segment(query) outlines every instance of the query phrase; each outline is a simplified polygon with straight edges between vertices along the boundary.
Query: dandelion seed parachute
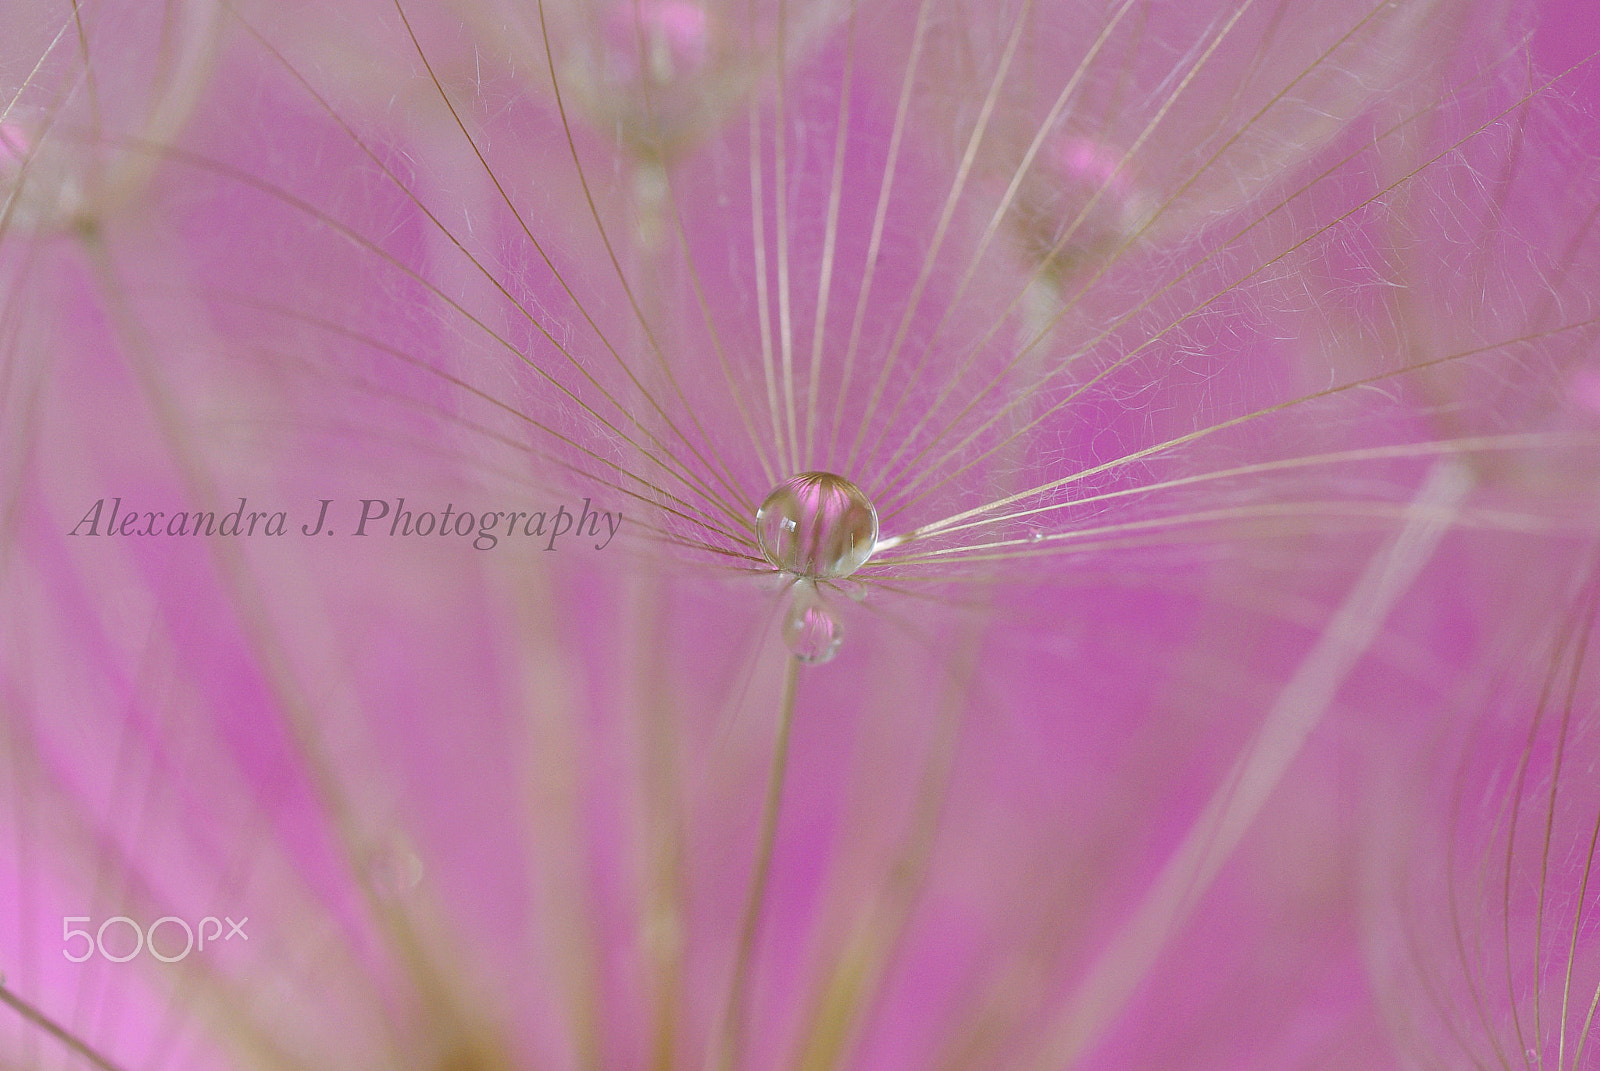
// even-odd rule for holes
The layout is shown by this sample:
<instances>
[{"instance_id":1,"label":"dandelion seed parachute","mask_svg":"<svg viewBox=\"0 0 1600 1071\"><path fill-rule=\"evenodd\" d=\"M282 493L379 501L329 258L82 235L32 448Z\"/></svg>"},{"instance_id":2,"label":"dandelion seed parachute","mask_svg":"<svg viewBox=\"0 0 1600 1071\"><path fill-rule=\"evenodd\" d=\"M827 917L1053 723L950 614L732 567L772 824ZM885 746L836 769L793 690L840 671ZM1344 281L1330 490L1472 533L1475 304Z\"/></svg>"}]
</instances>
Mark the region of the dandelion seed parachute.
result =
<instances>
[{"instance_id":1,"label":"dandelion seed parachute","mask_svg":"<svg viewBox=\"0 0 1600 1071\"><path fill-rule=\"evenodd\" d=\"M761 4L401 3L294 6L81 5L83 30L54 8L13 75L50 130L28 134L28 205L56 205L87 174L70 214L12 214L3 229L5 793L0 966L12 991L121 1064L196 1067L697 1067L735 1035L743 1067L1403 1067L1454 1054L1417 1009L1463 977L1419 911L1394 911L1387 881L1426 893L1429 875L1385 836L1453 837L1409 762L1428 753L1462 667L1515 665L1539 603L1575 569L1566 542L1594 533L1594 429L1564 390L1592 361L1594 171L1582 113L1557 119L1560 64L1528 63L1498 12L1458 3ZM63 535L112 486L191 510L233 493L298 502L548 493L611 497L640 520L614 558L328 540L237 547L132 541L88 547ZM180 965L67 963L55 939L61 916L189 917L247 904L253 940ZM789 472L825 472L842 517L809 542L765 539L756 509ZM782 779L769 778L790 633L826 667L800 677ZM0 1043L24 1067L54 1059L53 1041L10 1019ZM1526 899L1512 901L1514 973L1530 967ZM1459 858L1500 860L1503 843L1467 830ZM787 615L759 580L796 574ZM1472 1037L1479 1054L1510 1037L1503 1016ZM847 574L867 599L811 601ZM1493 780L1465 762L1454 793ZM1506 704L1511 739L1536 704ZM76 168L34 167L53 143ZM1571 866L1544 880L1572 903Z\"/></svg>"}]
</instances>

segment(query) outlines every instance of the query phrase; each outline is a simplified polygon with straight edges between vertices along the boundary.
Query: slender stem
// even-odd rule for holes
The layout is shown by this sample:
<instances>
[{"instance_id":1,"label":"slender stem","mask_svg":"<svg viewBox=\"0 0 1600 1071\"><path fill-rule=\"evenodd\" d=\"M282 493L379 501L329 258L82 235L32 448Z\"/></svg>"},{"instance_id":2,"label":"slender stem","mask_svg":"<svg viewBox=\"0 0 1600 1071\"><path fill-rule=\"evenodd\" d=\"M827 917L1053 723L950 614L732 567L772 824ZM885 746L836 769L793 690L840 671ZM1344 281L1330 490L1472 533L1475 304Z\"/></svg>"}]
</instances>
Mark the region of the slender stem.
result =
<instances>
[{"instance_id":1,"label":"slender stem","mask_svg":"<svg viewBox=\"0 0 1600 1071\"><path fill-rule=\"evenodd\" d=\"M731 1071L740 1057L745 1033L749 976L753 965L757 934L769 878L787 763L800 663L797 658L789 657L786 665L778 729L768 781L754 870L743 914L730 989L723 1020L717 1058L713 1065L717 1071Z\"/></svg>"},{"instance_id":2,"label":"slender stem","mask_svg":"<svg viewBox=\"0 0 1600 1071\"><path fill-rule=\"evenodd\" d=\"M119 1067L100 1054L66 1028L51 1019L42 1012L0 983L0 1002L9 1006L25 1019L69 1048L91 1064L103 1071L122 1071Z\"/></svg>"}]
</instances>

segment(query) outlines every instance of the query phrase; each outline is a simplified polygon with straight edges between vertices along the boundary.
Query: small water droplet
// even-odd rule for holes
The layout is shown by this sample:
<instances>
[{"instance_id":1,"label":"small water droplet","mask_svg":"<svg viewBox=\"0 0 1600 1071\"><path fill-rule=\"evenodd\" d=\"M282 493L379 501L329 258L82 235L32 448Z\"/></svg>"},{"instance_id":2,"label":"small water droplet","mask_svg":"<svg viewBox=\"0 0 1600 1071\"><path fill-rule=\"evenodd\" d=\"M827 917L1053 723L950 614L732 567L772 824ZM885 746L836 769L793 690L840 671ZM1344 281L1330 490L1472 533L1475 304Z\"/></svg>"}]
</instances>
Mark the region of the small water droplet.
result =
<instances>
[{"instance_id":1,"label":"small water droplet","mask_svg":"<svg viewBox=\"0 0 1600 1071\"><path fill-rule=\"evenodd\" d=\"M795 584L791 596L791 603L783 624L782 633L786 646L799 661L808 664L820 664L830 661L837 653L843 641L843 626L824 603L810 582L802 580Z\"/></svg>"},{"instance_id":2,"label":"small water droplet","mask_svg":"<svg viewBox=\"0 0 1600 1071\"><path fill-rule=\"evenodd\" d=\"M1034 542L1041 542L1045 537L1045 531L1039 527L1034 526L1029 528L1028 533L1028 538Z\"/></svg>"},{"instance_id":3,"label":"small water droplet","mask_svg":"<svg viewBox=\"0 0 1600 1071\"><path fill-rule=\"evenodd\" d=\"M777 569L804 578L838 579L850 575L866 563L876 545L879 531L876 510L857 485L832 473L804 472L783 482L769 494L756 513L757 536L763 556Z\"/></svg>"},{"instance_id":4,"label":"small water droplet","mask_svg":"<svg viewBox=\"0 0 1600 1071\"><path fill-rule=\"evenodd\" d=\"M373 888L381 897L394 898L410 892L420 884L424 873L422 861L404 840L398 837L393 837L372 851L368 859L367 874Z\"/></svg>"}]
</instances>

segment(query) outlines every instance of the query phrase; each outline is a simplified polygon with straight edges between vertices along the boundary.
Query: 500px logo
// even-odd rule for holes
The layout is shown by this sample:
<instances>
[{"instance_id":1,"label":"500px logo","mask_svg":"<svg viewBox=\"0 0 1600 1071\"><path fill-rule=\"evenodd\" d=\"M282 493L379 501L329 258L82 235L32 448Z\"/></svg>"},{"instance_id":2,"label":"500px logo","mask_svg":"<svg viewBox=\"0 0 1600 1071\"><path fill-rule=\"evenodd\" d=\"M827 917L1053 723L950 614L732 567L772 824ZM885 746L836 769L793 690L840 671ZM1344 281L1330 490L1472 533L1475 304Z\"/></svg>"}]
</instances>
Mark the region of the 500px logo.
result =
<instances>
[{"instance_id":1,"label":"500px logo","mask_svg":"<svg viewBox=\"0 0 1600 1071\"><path fill-rule=\"evenodd\" d=\"M195 928L177 916L165 916L150 924L147 930L141 928L137 922L125 916L115 916L104 920L92 935L89 930L74 928L74 923L91 923L90 916L63 917L63 955L69 962L82 963L98 953L103 958L115 963L127 962L146 949L156 959L166 963L178 962L194 951L204 951L207 942L230 941L236 936L249 941L244 929L248 916L237 921L225 916L222 921L213 916L203 917ZM185 938L182 950L174 954L164 954L156 945L157 931L164 926L181 928ZM121 923L132 933L132 949L118 955L107 948L106 939L108 928ZM75 955L72 943L75 938L82 938L81 953ZM227 933L223 936L223 921L229 926Z\"/></svg>"}]
</instances>

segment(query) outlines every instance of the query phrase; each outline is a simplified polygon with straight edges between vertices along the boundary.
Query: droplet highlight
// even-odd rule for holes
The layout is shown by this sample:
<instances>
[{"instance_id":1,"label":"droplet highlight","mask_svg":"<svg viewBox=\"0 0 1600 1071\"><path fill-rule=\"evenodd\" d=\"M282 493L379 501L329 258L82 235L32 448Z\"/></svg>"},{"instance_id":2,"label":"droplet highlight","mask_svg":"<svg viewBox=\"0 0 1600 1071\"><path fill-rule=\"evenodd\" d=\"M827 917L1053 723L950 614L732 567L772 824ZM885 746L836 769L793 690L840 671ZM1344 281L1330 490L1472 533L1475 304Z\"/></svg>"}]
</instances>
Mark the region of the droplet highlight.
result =
<instances>
[{"instance_id":1,"label":"droplet highlight","mask_svg":"<svg viewBox=\"0 0 1600 1071\"><path fill-rule=\"evenodd\" d=\"M876 510L863 492L852 482L835 474L814 471L799 474L783 482L769 494L756 513L757 538L763 556L778 570L806 579L838 579L848 576L866 563L876 546L879 528Z\"/></svg>"},{"instance_id":2,"label":"droplet highlight","mask_svg":"<svg viewBox=\"0 0 1600 1071\"><path fill-rule=\"evenodd\" d=\"M843 642L843 625L825 604L810 581L803 580L795 583L790 605L782 627L783 640L788 649L800 662L811 665L826 663L835 657Z\"/></svg>"}]
</instances>

